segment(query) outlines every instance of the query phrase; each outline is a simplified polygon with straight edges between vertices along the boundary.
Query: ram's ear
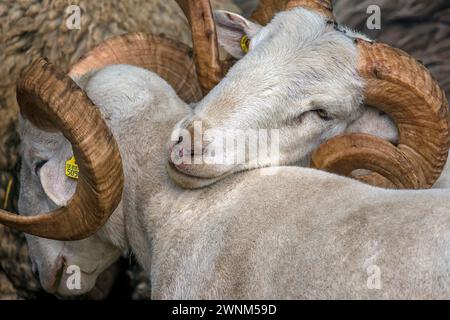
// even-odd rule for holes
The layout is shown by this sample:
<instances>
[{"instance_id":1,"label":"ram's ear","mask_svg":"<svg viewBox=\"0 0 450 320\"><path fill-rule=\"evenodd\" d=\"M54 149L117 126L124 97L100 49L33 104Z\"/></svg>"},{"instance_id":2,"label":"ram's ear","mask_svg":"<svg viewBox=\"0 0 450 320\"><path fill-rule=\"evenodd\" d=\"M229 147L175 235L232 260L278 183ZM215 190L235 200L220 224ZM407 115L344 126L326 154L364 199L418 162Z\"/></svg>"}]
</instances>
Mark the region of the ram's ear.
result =
<instances>
[{"instance_id":1,"label":"ram's ear","mask_svg":"<svg viewBox=\"0 0 450 320\"><path fill-rule=\"evenodd\" d=\"M241 39L245 34L250 40L258 33L262 26L252 22L237 14L228 11L220 10L214 10L214 17L217 29L219 44L230 54L235 58L239 59L246 55L241 46Z\"/></svg>"},{"instance_id":2,"label":"ram's ear","mask_svg":"<svg viewBox=\"0 0 450 320\"><path fill-rule=\"evenodd\" d=\"M62 207L66 206L68 202L72 197L75 193L77 184L75 180L66 176L65 171L66 160L69 160L61 157L54 157L42 166L39 170L39 176L41 184L45 193L50 200L55 203L58 207Z\"/></svg>"}]
</instances>

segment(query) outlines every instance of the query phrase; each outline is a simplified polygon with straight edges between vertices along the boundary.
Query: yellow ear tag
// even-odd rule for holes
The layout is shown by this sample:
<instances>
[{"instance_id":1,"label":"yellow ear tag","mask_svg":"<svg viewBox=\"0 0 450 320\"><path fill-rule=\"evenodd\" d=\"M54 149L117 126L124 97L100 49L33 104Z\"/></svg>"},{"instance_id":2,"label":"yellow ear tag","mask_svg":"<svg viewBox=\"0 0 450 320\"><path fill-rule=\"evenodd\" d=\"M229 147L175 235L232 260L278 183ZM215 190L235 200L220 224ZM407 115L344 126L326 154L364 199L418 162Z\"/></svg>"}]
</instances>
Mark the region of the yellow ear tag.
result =
<instances>
[{"instance_id":1,"label":"yellow ear tag","mask_svg":"<svg viewBox=\"0 0 450 320\"><path fill-rule=\"evenodd\" d=\"M79 175L79 168L77 164L76 163L75 157L73 157L66 162L65 171L66 176L73 179L78 179Z\"/></svg>"},{"instance_id":2,"label":"yellow ear tag","mask_svg":"<svg viewBox=\"0 0 450 320\"><path fill-rule=\"evenodd\" d=\"M242 50L244 53L248 53L250 44L250 39L244 34L242 37L240 42Z\"/></svg>"}]
</instances>

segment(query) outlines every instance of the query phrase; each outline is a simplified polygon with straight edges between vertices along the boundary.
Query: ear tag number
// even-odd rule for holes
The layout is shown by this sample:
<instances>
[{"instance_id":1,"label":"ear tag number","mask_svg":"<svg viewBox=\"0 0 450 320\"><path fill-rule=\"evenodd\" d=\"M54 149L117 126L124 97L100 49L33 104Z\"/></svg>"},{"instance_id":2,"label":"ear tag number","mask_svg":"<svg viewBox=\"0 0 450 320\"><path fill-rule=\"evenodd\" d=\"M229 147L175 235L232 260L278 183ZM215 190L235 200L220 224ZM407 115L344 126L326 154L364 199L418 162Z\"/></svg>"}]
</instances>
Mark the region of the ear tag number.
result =
<instances>
[{"instance_id":1,"label":"ear tag number","mask_svg":"<svg viewBox=\"0 0 450 320\"><path fill-rule=\"evenodd\" d=\"M67 177L74 179L78 179L79 177L79 168L77 164L76 163L75 157L73 157L67 161L65 167L65 173Z\"/></svg>"},{"instance_id":2,"label":"ear tag number","mask_svg":"<svg viewBox=\"0 0 450 320\"><path fill-rule=\"evenodd\" d=\"M244 53L248 53L250 44L250 39L244 34L242 37L240 42L242 50Z\"/></svg>"}]
</instances>

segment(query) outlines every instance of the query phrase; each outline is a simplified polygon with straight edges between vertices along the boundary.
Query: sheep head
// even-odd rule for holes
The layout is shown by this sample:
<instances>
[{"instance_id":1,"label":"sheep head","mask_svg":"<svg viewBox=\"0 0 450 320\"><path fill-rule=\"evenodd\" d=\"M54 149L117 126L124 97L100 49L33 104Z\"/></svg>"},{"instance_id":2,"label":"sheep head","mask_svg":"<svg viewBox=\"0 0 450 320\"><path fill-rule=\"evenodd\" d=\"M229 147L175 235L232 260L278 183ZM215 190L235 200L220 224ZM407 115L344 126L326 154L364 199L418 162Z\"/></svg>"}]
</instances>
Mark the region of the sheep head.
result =
<instances>
[{"instance_id":1,"label":"sheep head","mask_svg":"<svg viewBox=\"0 0 450 320\"><path fill-rule=\"evenodd\" d=\"M333 19L331 1L283 1L271 0L263 1L252 17L258 24L228 12L217 12L215 16L219 35L217 39L208 1L194 1L203 4L199 9L189 5L192 1L178 1L189 16L205 16L207 29L195 27L191 17L193 36L199 75L227 74L219 84L216 76L208 81L199 76L199 81L206 83L202 87L212 89L195 109L194 114L182 120L177 128L195 134L194 122L202 122L206 129L213 128L223 131L228 129L243 130L250 128L277 129L284 120L293 122L298 119L297 129L303 132L300 136L287 127L281 133L281 165L304 164L307 158L313 167L352 177L358 168L370 170L374 174L353 176L376 186L402 188L430 188L439 176L447 159L449 144L447 101L443 92L427 70L419 63L402 51L371 41L364 36L338 26ZM182 187L191 188L203 187L237 171L266 166L271 164L248 161L243 165L215 165L199 163L193 154L188 163L174 163L173 156L191 154L196 144L192 139L182 146L183 136L173 137L170 147L171 159L168 166L169 175ZM359 115L362 99L367 104L387 113L396 122L400 137L398 146L376 137L362 134L340 135L348 124ZM227 73L228 64L218 60L217 47L219 42L239 60ZM239 48L239 40L244 34L250 39L250 52L245 55ZM214 140L202 137L202 157ZM208 72L208 65L216 66L220 71ZM295 78L296 70L303 74L303 78ZM205 12L189 12L188 8ZM297 57L294 50L300 46ZM202 64L201 61L215 62ZM208 47L215 50L203 50Z\"/></svg>"}]
</instances>

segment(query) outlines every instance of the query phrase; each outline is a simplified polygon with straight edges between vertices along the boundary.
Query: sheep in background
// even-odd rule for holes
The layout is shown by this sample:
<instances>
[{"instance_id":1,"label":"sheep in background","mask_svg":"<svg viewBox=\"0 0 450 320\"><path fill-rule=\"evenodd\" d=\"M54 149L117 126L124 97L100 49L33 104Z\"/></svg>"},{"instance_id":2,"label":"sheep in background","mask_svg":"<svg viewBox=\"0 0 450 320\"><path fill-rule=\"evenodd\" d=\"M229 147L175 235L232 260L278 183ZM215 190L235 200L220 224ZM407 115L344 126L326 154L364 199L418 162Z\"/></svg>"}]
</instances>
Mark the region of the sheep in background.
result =
<instances>
[{"instance_id":1,"label":"sheep in background","mask_svg":"<svg viewBox=\"0 0 450 320\"><path fill-rule=\"evenodd\" d=\"M185 19L175 2L158 0L141 0L119 1L102 0L94 1L81 0L76 2L60 0L46 0L42 1L32 0L7 0L0 3L0 77L0 172L2 180L0 184L0 207L2 208L10 178L14 176L18 159L19 140L16 130L18 108L15 96L15 87L20 74L30 63L38 57L44 56L65 70L91 49L111 36L136 31L157 34L163 33L169 37L190 43L189 30ZM0 289L0 298L28 298L35 297L39 290L39 286L31 271L25 240L22 235L0 226ZM81 30L68 30L65 22L71 13L66 13L67 6L77 3L81 8ZM239 11L229 0L214 0L213 5L217 8L226 8ZM8 208L15 210L16 206L18 185L14 184L14 189L10 194Z\"/></svg>"}]
</instances>

